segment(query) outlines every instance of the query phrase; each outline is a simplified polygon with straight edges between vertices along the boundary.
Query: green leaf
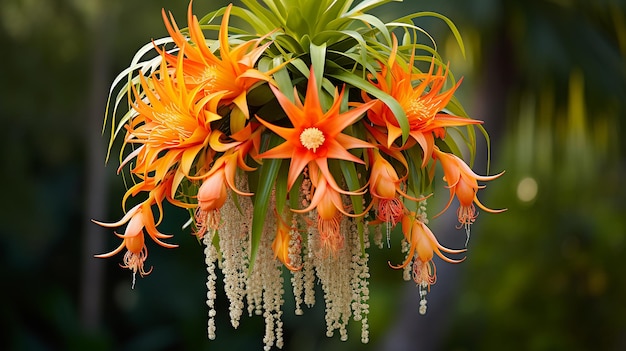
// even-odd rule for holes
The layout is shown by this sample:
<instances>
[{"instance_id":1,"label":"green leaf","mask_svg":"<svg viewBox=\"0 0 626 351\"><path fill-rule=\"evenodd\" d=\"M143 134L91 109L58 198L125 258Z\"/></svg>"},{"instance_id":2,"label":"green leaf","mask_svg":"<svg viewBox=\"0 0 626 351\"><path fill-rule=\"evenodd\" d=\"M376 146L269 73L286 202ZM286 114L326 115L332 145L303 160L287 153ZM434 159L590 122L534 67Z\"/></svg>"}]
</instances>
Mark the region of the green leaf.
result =
<instances>
[{"instance_id":1,"label":"green leaf","mask_svg":"<svg viewBox=\"0 0 626 351\"><path fill-rule=\"evenodd\" d=\"M303 38L306 35L310 33L309 25L302 16L301 11L295 10L297 11L292 11L288 12L286 22L286 26L285 31L289 34L293 35L297 39Z\"/></svg>"},{"instance_id":2,"label":"green leaf","mask_svg":"<svg viewBox=\"0 0 626 351\"><path fill-rule=\"evenodd\" d=\"M235 16L241 18L246 23L250 25L257 33L261 34L268 33L280 26L276 19L268 10L264 8L256 1L253 1L241 0L251 11L235 6L232 7L231 12L231 16ZM204 23L204 17L199 23Z\"/></svg>"},{"instance_id":3,"label":"green leaf","mask_svg":"<svg viewBox=\"0 0 626 351\"><path fill-rule=\"evenodd\" d=\"M111 110L111 132L106 159L108 161L113 143L125 125L132 116L133 112L129 105L127 110L119 121L116 121L118 110L123 100L131 94L131 86L136 86L140 83L139 78L140 74L148 76L158 68L161 62L161 55L147 59L145 55L151 54L154 50L155 46L165 46L173 41L170 37L165 37L143 45L136 53L131 61L130 65L116 76L110 88L106 106L102 132L106 131L107 119ZM118 87L125 78L126 82L122 85L113 102L112 112L111 105L113 93ZM174 49L167 51L171 54L179 49Z\"/></svg>"},{"instance_id":4,"label":"green leaf","mask_svg":"<svg viewBox=\"0 0 626 351\"><path fill-rule=\"evenodd\" d=\"M347 13L348 16L351 16L357 13L363 13L387 3L392 2L402 2L402 0L365 0L360 3Z\"/></svg>"},{"instance_id":5,"label":"green leaf","mask_svg":"<svg viewBox=\"0 0 626 351\"><path fill-rule=\"evenodd\" d=\"M435 12L420 12L409 15L396 20L395 22L399 22L410 23L415 19L421 17L434 17L440 19L445 22L451 31L455 38L458 44L462 54L465 58L465 48L459 31L455 24L451 20L445 16ZM422 32L427 34L425 31L421 30Z\"/></svg>"},{"instance_id":6,"label":"green leaf","mask_svg":"<svg viewBox=\"0 0 626 351\"><path fill-rule=\"evenodd\" d=\"M342 38L338 41L335 39L334 43L330 46L328 51L332 50L333 54L349 57L351 57L353 62L355 62L363 66L369 66L373 58L368 58L368 54L373 51L369 47L367 42L359 32L350 30L345 30L341 31L325 31L318 34L316 40L330 41L330 38ZM350 66L347 65L343 66L348 68L354 66L351 62ZM354 50L359 47L363 50ZM340 62L332 62L338 64Z\"/></svg>"},{"instance_id":7,"label":"green leaf","mask_svg":"<svg viewBox=\"0 0 626 351\"><path fill-rule=\"evenodd\" d=\"M262 84L257 86L250 91L247 96L247 101L249 106L263 106L268 103L273 99L274 99L274 95L270 88L268 84Z\"/></svg>"},{"instance_id":8,"label":"green leaf","mask_svg":"<svg viewBox=\"0 0 626 351\"><path fill-rule=\"evenodd\" d=\"M444 139L437 139L435 140L440 140L445 144L447 149L452 153L459 156L463 155L461 150L452 136L451 136L449 132Z\"/></svg>"},{"instance_id":9,"label":"green leaf","mask_svg":"<svg viewBox=\"0 0 626 351\"><path fill-rule=\"evenodd\" d=\"M311 63L313 67L316 81L318 85L318 93L320 90L323 79L322 78L324 73L326 56L326 43L322 43L321 45L317 45L311 42L310 49Z\"/></svg>"},{"instance_id":10,"label":"green leaf","mask_svg":"<svg viewBox=\"0 0 626 351\"><path fill-rule=\"evenodd\" d=\"M332 25L332 21L343 16L351 4L352 1L333 1L330 5L327 0L323 8L319 6L317 7L326 9L322 14L318 16L318 19L315 24L315 33L318 33L324 30L333 29L337 29ZM315 1L311 1L311 3L315 3Z\"/></svg>"},{"instance_id":11,"label":"green leaf","mask_svg":"<svg viewBox=\"0 0 626 351\"><path fill-rule=\"evenodd\" d=\"M286 21L286 19L289 14L288 2L286 1L267 0L263 0L263 1L270 9L276 16Z\"/></svg>"},{"instance_id":12,"label":"green leaf","mask_svg":"<svg viewBox=\"0 0 626 351\"><path fill-rule=\"evenodd\" d=\"M275 5L276 1L270 1L264 0L263 2L268 6L269 10L262 6L259 1L255 0L242 0L242 3L257 15L263 15L264 18L262 18L263 22L272 23L280 27L284 27L285 22L284 9L280 9Z\"/></svg>"},{"instance_id":13,"label":"green leaf","mask_svg":"<svg viewBox=\"0 0 626 351\"><path fill-rule=\"evenodd\" d=\"M377 98L387 105L391 110L393 112L402 131L402 145L408 140L410 128L407 117L401 105L391 96L373 86L367 81L351 73L341 69L327 75L345 82L370 94Z\"/></svg>"},{"instance_id":14,"label":"green leaf","mask_svg":"<svg viewBox=\"0 0 626 351\"><path fill-rule=\"evenodd\" d=\"M377 17L372 15L366 14L360 14L358 15L350 16L351 19L358 20L362 21L378 29L379 33L382 34L387 44L391 45L392 41L390 33L387 28L385 24Z\"/></svg>"},{"instance_id":15,"label":"green leaf","mask_svg":"<svg viewBox=\"0 0 626 351\"><path fill-rule=\"evenodd\" d=\"M486 173L484 174L490 174L491 153L491 148L490 139L489 135L487 131L482 125L478 125L477 127L481 132L485 138L486 142L486 150L487 156L486 169Z\"/></svg>"},{"instance_id":16,"label":"green leaf","mask_svg":"<svg viewBox=\"0 0 626 351\"><path fill-rule=\"evenodd\" d=\"M422 161L422 157L421 148L417 147L412 147L403 151L408 165L408 174L407 185L414 196L418 197L425 194L426 190L430 184L428 177L425 177L423 173L426 168L422 169L421 167Z\"/></svg>"},{"instance_id":17,"label":"green leaf","mask_svg":"<svg viewBox=\"0 0 626 351\"><path fill-rule=\"evenodd\" d=\"M283 159L266 159L260 167L260 173L254 197L254 207L250 238L251 247L250 252L249 273L252 272L262 235L271 194ZM270 148L280 143L280 138L274 135L270 135Z\"/></svg>"},{"instance_id":18,"label":"green leaf","mask_svg":"<svg viewBox=\"0 0 626 351\"><path fill-rule=\"evenodd\" d=\"M322 107L329 107L332 103L332 95L336 88L329 80L324 78L322 73L321 81L317 81L318 87L318 93L321 89L320 90L320 86L329 94L324 94L320 93L319 96L321 103ZM301 59L297 59L290 62L296 68L304 78L309 79L310 73L310 68ZM317 70L315 68L316 75L316 79L318 74Z\"/></svg>"},{"instance_id":19,"label":"green leaf","mask_svg":"<svg viewBox=\"0 0 626 351\"><path fill-rule=\"evenodd\" d=\"M283 33L279 33L274 36L274 44L276 45L276 49L280 50L285 58L289 56L293 56L304 53L304 50L300 43L294 38L290 36Z\"/></svg>"},{"instance_id":20,"label":"green leaf","mask_svg":"<svg viewBox=\"0 0 626 351\"><path fill-rule=\"evenodd\" d=\"M289 191L289 207L293 209L301 208L300 207L300 196L301 186L304 178L302 174L296 179L291 189ZM285 175L285 182L286 184L286 179L287 177ZM277 183L281 180L279 179L278 178ZM280 179L280 174L279 177Z\"/></svg>"},{"instance_id":21,"label":"green leaf","mask_svg":"<svg viewBox=\"0 0 626 351\"><path fill-rule=\"evenodd\" d=\"M459 131L459 133L463 138L470 153L470 157L469 166L472 167L475 160L476 152L476 133L475 128L479 128L479 129L484 136L487 142L487 170L489 169L490 159L490 149L489 136L487 132L482 125L469 125L466 127L467 133L465 134ZM461 104L455 96L450 101L446 107L445 111L457 116L465 117L469 118L468 115Z\"/></svg>"},{"instance_id":22,"label":"green leaf","mask_svg":"<svg viewBox=\"0 0 626 351\"><path fill-rule=\"evenodd\" d=\"M361 188L361 186L355 164L356 163L343 160L339 160L340 167L345 181L347 186L350 191L356 191ZM360 214L364 211L363 206L363 197L359 195L352 195L350 196L353 208L355 214ZM361 249L362 255L366 254L365 253L364 232L363 220L357 220L357 227L360 239Z\"/></svg>"},{"instance_id":23,"label":"green leaf","mask_svg":"<svg viewBox=\"0 0 626 351\"><path fill-rule=\"evenodd\" d=\"M276 209L279 214L282 214L285 205L288 197L288 193L287 186L288 180L289 162L282 162L281 166L278 173L277 178L275 182L275 203Z\"/></svg>"},{"instance_id":24,"label":"green leaf","mask_svg":"<svg viewBox=\"0 0 626 351\"><path fill-rule=\"evenodd\" d=\"M280 91L286 96L294 103L294 92L292 80L287 69L282 69L273 74L274 80ZM283 59L277 56L274 60L274 65L278 66L283 63Z\"/></svg>"},{"instance_id":25,"label":"green leaf","mask_svg":"<svg viewBox=\"0 0 626 351\"><path fill-rule=\"evenodd\" d=\"M321 23L319 22L323 20L322 15L327 6L326 4L319 0L315 1L306 0L304 1L300 1L296 8L291 7L291 11L302 14L304 20L307 24L307 34L314 35L315 31L315 25ZM290 1L289 4L295 3L294 1Z\"/></svg>"}]
</instances>

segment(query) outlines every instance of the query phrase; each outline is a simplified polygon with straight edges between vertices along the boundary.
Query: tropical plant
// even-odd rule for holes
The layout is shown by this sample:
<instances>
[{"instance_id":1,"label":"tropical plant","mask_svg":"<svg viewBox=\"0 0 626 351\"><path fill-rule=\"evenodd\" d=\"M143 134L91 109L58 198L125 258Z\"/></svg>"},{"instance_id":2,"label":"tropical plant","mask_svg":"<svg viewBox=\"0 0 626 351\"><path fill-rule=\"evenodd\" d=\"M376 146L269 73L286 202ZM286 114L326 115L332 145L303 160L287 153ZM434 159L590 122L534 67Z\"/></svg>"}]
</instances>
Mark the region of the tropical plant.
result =
<instances>
[{"instance_id":1,"label":"tropical plant","mask_svg":"<svg viewBox=\"0 0 626 351\"><path fill-rule=\"evenodd\" d=\"M216 266L222 269L232 325L236 328L246 303L248 313L263 314L266 323L265 348L282 347L283 265L290 270L297 314L302 314L302 304L313 305L315 278L322 284L326 306L327 336L338 330L345 341L349 318L362 321L362 342L368 342L368 250L371 240L382 248L384 232L389 247L393 228L400 222L404 236L398 240L408 256L399 267L420 286L421 314L426 312L426 294L436 279L433 252L450 262L459 262L442 254L463 254L466 249L449 249L442 246L427 226L426 199L435 190L433 179L437 163L442 162L451 202L455 196L460 200L459 225L469 230L476 217L474 203L491 212L477 200L478 180L492 180L498 176L477 176L461 157L475 158L477 128L489 140L479 121L469 118L454 95L460 84L439 54L434 39L416 23L422 16L443 19L464 51L459 31L447 17L431 12L416 13L385 23L367 12L392 0L366 0L354 5L351 0L243 0L244 7L230 5L196 18L189 3L186 28L181 29L172 15L162 11L168 37L152 41L139 50L128 67L113 82L105 123L111 129L110 151L116 139L123 139L119 171L129 168L131 183L121 202L124 209L131 201L134 205L119 222L98 224L115 228L127 223L119 248L97 257L110 257L126 249L122 266L143 276L151 272L143 267L148 256L143 229L159 246L176 247L165 240L173 237L156 229L163 219L165 201L189 211L192 231L204 243L208 273L209 338L215 338ZM206 38L204 33L216 33L215 39Z\"/></svg>"}]
</instances>

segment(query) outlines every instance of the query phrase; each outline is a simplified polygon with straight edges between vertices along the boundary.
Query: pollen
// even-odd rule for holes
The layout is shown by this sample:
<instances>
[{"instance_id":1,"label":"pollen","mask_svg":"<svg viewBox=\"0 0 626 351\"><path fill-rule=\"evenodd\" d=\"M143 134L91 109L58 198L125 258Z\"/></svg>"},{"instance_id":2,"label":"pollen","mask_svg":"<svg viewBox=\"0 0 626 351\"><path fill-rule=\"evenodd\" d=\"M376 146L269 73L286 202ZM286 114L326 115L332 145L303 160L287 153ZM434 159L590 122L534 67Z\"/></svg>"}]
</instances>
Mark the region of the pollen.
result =
<instances>
[{"instance_id":1,"label":"pollen","mask_svg":"<svg viewBox=\"0 0 626 351\"><path fill-rule=\"evenodd\" d=\"M323 132L318 129L319 128L311 127L306 129L301 133L300 138L301 144L306 148L314 152L324 143L325 139Z\"/></svg>"}]
</instances>

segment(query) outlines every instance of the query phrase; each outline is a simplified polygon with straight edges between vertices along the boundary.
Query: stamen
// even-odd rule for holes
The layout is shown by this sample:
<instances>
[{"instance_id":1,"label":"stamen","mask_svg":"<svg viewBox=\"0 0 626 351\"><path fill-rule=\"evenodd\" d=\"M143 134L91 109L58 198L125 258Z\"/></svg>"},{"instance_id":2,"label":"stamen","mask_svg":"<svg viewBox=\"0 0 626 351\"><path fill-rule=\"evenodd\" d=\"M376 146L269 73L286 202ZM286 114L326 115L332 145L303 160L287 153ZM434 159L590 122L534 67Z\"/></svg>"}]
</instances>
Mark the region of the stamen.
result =
<instances>
[{"instance_id":1,"label":"stamen","mask_svg":"<svg viewBox=\"0 0 626 351\"><path fill-rule=\"evenodd\" d=\"M340 220L342 216L338 215L333 218L329 219L323 219L318 216L318 229L320 236L320 241L322 244L323 254L325 255L329 253L334 257L343 246L344 242L344 237L340 230Z\"/></svg>"},{"instance_id":2,"label":"stamen","mask_svg":"<svg viewBox=\"0 0 626 351\"><path fill-rule=\"evenodd\" d=\"M418 286L419 290L420 303L419 312L421 315L425 315L427 307L426 304L427 303L426 296L429 290L430 286L436 282L436 267L432 261L424 262L420 260L417 255L413 263L412 271L413 279Z\"/></svg>"},{"instance_id":3,"label":"stamen","mask_svg":"<svg viewBox=\"0 0 626 351\"><path fill-rule=\"evenodd\" d=\"M407 108L406 113L410 120L414 120L416 122L426 122L430 120L433 116L433 104L426 105L423 100L423 99L419 98L412 101Z\"/></svg>"},{"instance_id":4,"label":"stamen","mask_svg":"<svg viewBox=\"0 0 626 351\"><path fill-rule=\"evenodd\" d=\"M478 212L475 210L475 206L473 204L470 206L460 206L457 210L457 214L459 222L457 229L465 228L467 239L466 237L465 247L467 247L470 237L470 232L471 224L475 222L476 217L478 216Z\"/></svg>"},{"instance_id":5,"label":"stamen","mask_svg":"<svg viewBox=\"0 0 626 351\"><path fill-rule=\"evenodd\" d=\"M390 241L391 229L399 222L402 215L403 206L401 201L397 198L389 199L383 199L385 198L379 200L378 211L377 218L385 222L386 229L387 243L388 248L390 248Z\"/></svg>"},{"instance_id":6,"label":"stamen","mask_svg":"<svg viewBox=\"0 0 626 351\"><path fill-rule=\"evenodd\" d=\"M171 131L175 131L179 136L180 138L185 139L189 138L193 132L184 128L185 124L180 122L187 117L182 113L181 114L179 107L174 104L169 104L171 105L166 106L164 111L160 112L153 112L153 118L159 122L162 125L154 128L154 133L159 134L155 131L159 131L163 133L167 133Z\"/></svg>"},{"instance_id":7,"label":"stamen","mask_svg":"<svg viewBox=\"0 0 626 351\"><path fill-rule=\"evenodd\" d=\"M301 133L300 138L301 144L306 148L314 152L324 143L325 139L323 132L317 128L311 127L312 128L307 128Z\"/></svg>"},{"instance_id":8,"label":"stamen","mask_svg":"<svg viewBox=\"0 0 626 351\"><path fill-rule=\"evenodd\" d=\"M217 66L213 65L210 65L205 67L201 74L197 76L186 76L193 84L202 84L205 91L210 93L214 92L218 90L216 84L218 80Z\"/></svg>"}]
</instances>

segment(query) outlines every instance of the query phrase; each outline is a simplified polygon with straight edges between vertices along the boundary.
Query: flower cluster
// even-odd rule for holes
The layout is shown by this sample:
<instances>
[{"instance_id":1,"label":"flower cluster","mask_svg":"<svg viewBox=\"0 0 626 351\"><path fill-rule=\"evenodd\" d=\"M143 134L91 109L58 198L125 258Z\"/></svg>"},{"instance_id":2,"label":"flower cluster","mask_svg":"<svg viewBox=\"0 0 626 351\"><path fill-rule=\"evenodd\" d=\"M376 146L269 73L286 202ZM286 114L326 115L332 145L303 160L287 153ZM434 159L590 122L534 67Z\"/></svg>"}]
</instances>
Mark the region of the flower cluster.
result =
<instances>
[{"instance_id":1,"label":"flower cluster","mask_svg":"<svg viewBox=\"0 0 626 351\"><path fill-rule=\"evenodd\" d=\"M236 327L246 304L248 313L263 315L266 321L265 348L282 345L283 266L290 271L297 313L302 314L301 304L313 305L315 279L323 285L328 335L339 329L342 339L347 338L346 325L350 318L363 322L362 342L368 342L368 262L371 230L380 247L384 230L388 247L397 239L407 251L405 262L391 268L408 269L420 288L421 312L426 312L425 293L436 280L434 253L449 263L463 261L443 255L463 254L466 250L444 248L427 225L425 202L434 190L433 179L439 164L451 195L445 211L457 197L459 226L469 230L477 215L474 204L488 212L499 212L483 206L477 197L478 183L500 176L479 176L459 157L462 146L474 154L473 137L461 146L447 133L449 128L472 135L481 122L467 117L454 95L462 80L455 81L448 65L443 64L434 43L418 43L417 34L424 32L412 22L425 14L414 14L386 24L367 12L387 1L365 1L351 8L352 1L306 0L257 2L244 0L245 8L229 5L198 19L189 4L186 29L179 28L172 15L162 11L169 37L154 41L141 49L129 68L119 75L111 88L122 87L112 98L111 143L123 135L119 171L128 168L134 182L122 199L123 209L130 200L135 204L118 223L96 223L110 227L126 226L119 248L96 257L110 257L125 250L122 266L142 276L147 274L145 234L164 248L176 247L157 229L164 216L164 201L190 211L192 231L204 243L208 275L209 337L215 338L215 267L222 269L232 325ZM251 28L229 27L231 16L238 17ZM216 40L205 37L208 31L217 31ZM403 235L392 239L396 226ZM148 51L156 53L155 57L143 58ZM455 33L457 28L440 15ZM125 99L129 107L120 114ZM219 26L211 22L221 17ZM396 37L403 32L402 44Z\"/></svg>"}]
</instances>

